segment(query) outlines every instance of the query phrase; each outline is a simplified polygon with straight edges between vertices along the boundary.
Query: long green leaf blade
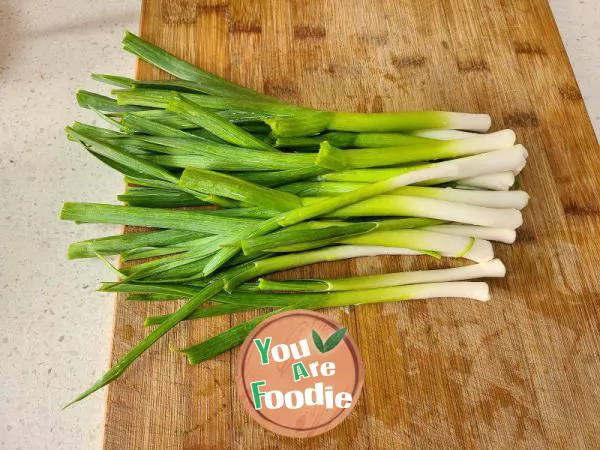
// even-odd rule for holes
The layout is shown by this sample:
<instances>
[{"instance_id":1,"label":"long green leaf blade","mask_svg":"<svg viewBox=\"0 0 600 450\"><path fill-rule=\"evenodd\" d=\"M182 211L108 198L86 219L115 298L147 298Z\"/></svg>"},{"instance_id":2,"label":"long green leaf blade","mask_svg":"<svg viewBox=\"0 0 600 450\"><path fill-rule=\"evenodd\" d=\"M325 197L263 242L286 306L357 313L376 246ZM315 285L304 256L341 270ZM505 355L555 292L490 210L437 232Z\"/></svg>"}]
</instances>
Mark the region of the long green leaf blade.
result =
<instances>
[{"instance_id":1,"label":"long green leaf blade","mask_svg":"<svg viewBox=\"0 0 600 450\"><path fill-rule=\"evenodd\" d=\"M162 228L169 228L179 230L195 231L204 233L217 234L235 233L260 223L251 219L228 218L213 215L203 211L166 210L155 208L147 208L87 203L65 203L61 213L61 219L87 223L107 223Z\"/></svg>"},{"instance_id":2,"label":"long green leaf blade","mask_svg":"<svg viewBox=\"0 0 600 450\"><path fill-rule=\"evenodd\" d=\"M284 211L296 208L302 205L301 199L297 196L265 187L225 174L207 170L193 169L185 169L180 178L179 184L188 189L205 193L217 195L247 203L254 205L261 205L275 210Z\"/></svg>"},{"instance_id":3,"label":"long green leaf blade","mask_svg":"<svg viewBox=\"0 0 600 450\"><path fill-rule=\"evenodd\" d=\"M116 146L109 143L93 137L81 131L76 131L70 127L65 127L69 137L77 139L84 143L90 151L98 154L103 157L111 160L118 164L129 168L133 171L143 174L149 177L177 183L178 178L171 173L160 166L144 160L134 155L127 153Z\"/></svg>"},{"instance_id":4,"label":"long green leaf blade","mask_svg":"<svg viewBox=\"0 0 600 450\"><path fill-rule=\"evenodd\" d=\"M205 129L227 142L242 147L276 152L278 151L234 124L223 118L178 95L166 106L167 110L175 113Z\"/></svg>"},{"instance_id":5,"label":"long green leaf blade","mask_svg":"<svg viewBox=\"0 0 600 450\"><path fill-rule=\"evenodd\" d=\"M89 109L94 108L106 112L119 112L142 111L148 109L147 107L135 105L119 105L115 99L85 90L79 90L76 95L77 103L83 108Z\"/></svg>"},{"instance_id":6,"label":"long green leaf blade","mask_svg":"<svg viewBox=\"0 0 600 450\"><path fill-rule=\"evenodd\" d=\"M197 83L206 93L231 97L246 97L255 98L261 96L257 92L223 79L215 75L202 70L178 58L164 50L148 42L127 31L123 41L123 48L144 60L172 74L181 79Z\"/></svg>"},{"instance_id":7,"label":"long green leaf blade","mask_svg":"<svg viewBox=\"0 0 600 450\"><path fill-rule=\"evenodd\" d=\"M185 241L199 238L207 235L191 231L169 230L162 231L142 232L130 233L77 242L70 245L68 249L68 259L87 258L95 257L98 252L98 254L109 255L117 254L125 251L141 247L171 245Z\"/></svg>"}]
</instances>

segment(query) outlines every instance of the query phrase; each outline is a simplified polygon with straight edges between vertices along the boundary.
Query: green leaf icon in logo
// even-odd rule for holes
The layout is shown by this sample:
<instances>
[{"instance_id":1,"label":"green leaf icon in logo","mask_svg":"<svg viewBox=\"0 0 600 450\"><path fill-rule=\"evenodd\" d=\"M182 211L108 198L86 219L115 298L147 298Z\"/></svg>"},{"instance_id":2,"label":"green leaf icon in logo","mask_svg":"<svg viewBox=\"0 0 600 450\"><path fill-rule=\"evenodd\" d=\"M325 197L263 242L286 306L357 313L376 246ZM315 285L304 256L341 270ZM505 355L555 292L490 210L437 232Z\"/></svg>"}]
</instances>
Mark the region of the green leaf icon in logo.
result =
<instances>
[{"instance_id":1,"label":"green leaf icon in logo","mask_svg":"<svg viewBox=\"0 0 600 450\"><path fill-rule=\"evenodd\" d=\"M322 353L326 353L334 349L342 340L347 330L346 328L341 328L335 332L323 343L322 339L316 330L312 330L312 335L313 341L318 350Z\"/></svg>"}]
</instances>

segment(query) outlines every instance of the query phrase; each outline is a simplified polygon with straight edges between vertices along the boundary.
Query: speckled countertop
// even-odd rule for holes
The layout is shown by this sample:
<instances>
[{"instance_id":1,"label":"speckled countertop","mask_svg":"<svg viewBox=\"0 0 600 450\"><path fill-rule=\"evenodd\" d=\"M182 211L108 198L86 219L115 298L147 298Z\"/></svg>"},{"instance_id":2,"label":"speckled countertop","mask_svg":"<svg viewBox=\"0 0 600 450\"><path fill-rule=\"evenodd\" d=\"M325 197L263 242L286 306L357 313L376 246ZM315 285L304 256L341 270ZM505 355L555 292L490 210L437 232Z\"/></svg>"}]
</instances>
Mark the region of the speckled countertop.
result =
<instances>
[{"instance_id":1,"label":"speckled countertop","mask_svg":"<svg viewBox=\"0 0 600 450\"><path fill-rule=\"evenodd\" d=\"M0 193L0 293L2 308L0 315L0 448L15 449L99 449L102 435L104 395L95 395L76 407L60 412L60 406L98 377L107 365L113 304L110 297L93 291L106 270L96 261L67 262L64 251L70 242L118 232L118 227L93 225L76 227L58 220L58 212L64 200L95 201L112 198L123 189L121 177L82 152L73 152L63 137L63 125L84 117L94 122L94 117L76 106L73 93L80 88L94 89L95 83L89 79L89 72L133 74L135 59L120 50L122 29L138 30L139 5L137 1L109 0L98 2L59 0L3 0L0 4ZM550 0L597 134L600 130L600 95L595 78L600 71L600 2L596 0Z\"/></svg>"}]
</instances>

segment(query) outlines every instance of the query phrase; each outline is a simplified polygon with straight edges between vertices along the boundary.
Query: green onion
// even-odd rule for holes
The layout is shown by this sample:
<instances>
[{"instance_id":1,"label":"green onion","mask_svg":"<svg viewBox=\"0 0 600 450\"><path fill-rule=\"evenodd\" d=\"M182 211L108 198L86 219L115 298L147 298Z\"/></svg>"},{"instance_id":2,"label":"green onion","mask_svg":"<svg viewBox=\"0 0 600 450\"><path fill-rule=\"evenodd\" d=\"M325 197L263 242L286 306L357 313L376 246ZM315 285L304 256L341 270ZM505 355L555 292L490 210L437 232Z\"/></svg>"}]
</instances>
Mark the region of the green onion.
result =
<instances>
[{"instance_id":1,"label":"green onion","mask_svg":"<svg viewBox=\"0 0 600 450\"><path fill-rule=\"evenodd\" d=\"M296 252L310 250L335 244L340 241L340 237L344 235L355 235L376 230L382 231L415 228L438 225L445 222L430 219L414 218L405 218L362 223L344 222L333 223L329 222L308 222L293 226L281 231L257 238L244 239L241 243L244 253L252 253L258 250L279 253ZM403 254L409 255L425 253L435 256L434 252L422 250L418 252L401 248ZM326 228L336 225L343 228L337 232L329 230L319 230L319 228ZM313 233L306 233L307 226ZM286 240L278 239L283 235Z\"/></svg>"},{"instance_id":2,"label":"green onion","mask_svg":"<svg viewBox=\"0 0 600 450\"><path fill-rule=\"evenodd\" d=\"M311 135L319 133L325 130L330 130L356 132L401 132L417 130L428 128L437 129L460 129L484 132L488 130L491 124L491 118L485 114L471 114L436 111L427 111L425 112L369 113L355 113L333 112L310 113L300 114L292 118L282 118L265 120L271 127L273 134L278 137L290 137Z\"/></svg>"},{"instance_id":3,"label":"green onion","mask_svg":"<svg viewBox=\"0 0 600 450\"><path fill-rule=\"evenodd\" d=\"M318 309L330 307L338 307L365 304L436 298L465 298L482 301L487 301L489 297L489 290L487 284L482 282L448 282L446 283L431 283L342 292L301 294L260 294L260 300L271 300L273 306L284 303L285 307L242 323L208 340L182 350L187 357L190 364L197 364L212 358L242 343L248 335L258 324L272 315L281 312L286 309ZM249 293L232 295L234 303L238 301L250 303L258 295Z\"/></svg>"},{"instance_id":4,"label":"green onion","mask_svg":"<svg viewBox=\"0 0 600 450\"><path fill-rule=\"evenodd\" d=\"M97 127L92 125L84 124L80 122L74 122L71 128L77 132L82 132L86 135L102 139L110 140L111 139L126 139L130 137L118 131ZM76 142L79 140L74 137L67 134L67 138L72 141Z\"/></svg>"},{"instance_id":5,"label":"green onion","mask_svg":"<svg viewBox=\"0 0 600 450\"><path fill-rule=\"evenodd\" d=\"M509 149L499 150L455 159L434 164L437 166L452 165L457 169L455 176L421 181L420 184L438 184L465 178L491 174L507 171L518 173L526 163L527 153L524 147L517 145ZM432 164L424 164L404 167L375 169L345 170L337 172L326 173L319 176L320 181L374 182L380 181L403 174L409 173L432 166Z\"/></svg>"},{"instance_id":6,"label":"green onion","mask_svg":"<svg viewBox=\"0 0 600 450\"><path fill-rule=\"evenodd\" d=\"M456 184L459 186L463 186L473 188L486 189L500 191L508 191L515 183L515 175L511 170L506 172L502 172L477 176L464 178L456 180Z\"/></svg>"},{"instance_id":7,"label":"green onion","mask_svg":"<svg viewBox=\"0 0 600 450\"><path fill-rule=\"evenodd\" d=\"M406 186L394 190L389 194L405 196L430 198L493 208L509 208L522 209L527 205L529 198L528 194L522 191L494 192L458 189L414 186ZM352 191L365 186L365 183L335 182L299 182L283 186L278 189L303 197L314 197L333 196Z\"/></svg>"},{"instance_id":8,"label":"green onion","mask_svg":"<svg viewBox=\"0 0 600 450\"><path fill-rule=\"evenodd\" d=\"M227 292L231 292L239 285L254 278L273 272L286 270L304 265L312 264L317 262L330 261L366 256L404 254L402 249L389 246L363 245L342 245L312 251L276 256L258 261L254 261L240 267L238 270L226 275L224 278L225 283L224 287ZM451 248L457 249L458 245Z\"/></svg>"},{"instance_id":9,"label":"green onion","mask_svg":"<svg viewBox=\"0 0 600 450\"><path fill-rule=\"evenodd\" d=\"M158 124L181 130L190 130L197 129L197 125L182 118L182 117L168 111L161 109L148 109L148 110L126 113L122 113L120 117L133 116L149 120Z\"/></svg>"},{"instance_id":10,"label":"green onion","mask_svg":"<svg viewBox=\"0 0 600 450\"><path fill-rule=\"evenodd\" d=\"M488 277L504 277L506 271L504 266L500 260L494 259L486 262L459 267L444 269L392 273L357 277L316 280L292 280L276 281L260 278L258 285L259 289L265 291L325 292L338 291L347 291L378 288L413 284L457 281Z\"/></svg>"},{"instance_id":11,"label":"green onion","mask_svg":"<svg viewBox=\"0 0 600 450\"><path fill-rule=\"evenodd\" d=\"M393 216L428 218L488 227L516 229L523 224L522 213L518 209L506 208L499 209L427 198L393 195L382 195L354 202L348 206L338 207L333 206L328 210L327 205L337 205L333 200L359 191L355 191L335 197L304 198L305 206L296 210L290 222L286 222L287 218L279 216L277 211L269 210L261 207L232 209L217 211L216 215L232 217L263 219L273 218L278 221L291 224L297 223L294 216L298 215L300 222L305 211L329 218L345 218Z\"/></svg>"},{"instance_id":12,"label":"green onion","mask_svg":"<svg viewBox=\"0 0 600 450\"><path fill-rule=\"evenodd\" d=\"M121 281L128 281L144 279L175 279L183 277L189 274L187 270L191 265L194 269L192 273L198 273L197 265L203 268L206 258L217 252L224 238L219 236L210 236L212 237L202 238L202 244L189 249L182 253L174 254L158 260L154 260L121 270L127 276ZM185 273L180 273L182 268Z\"/></svg>"},{"instance_id":13,"label":"green onion","mask_svg":"<svg viewBox=\"0 0 600 450\"><path fill-rule=\"evenodd\" d=\"M153 258L181 253L185 252L187 250L185 248L177 247L162 247L154 248L150 247L148 248L140 247L138 248L120 253L121 261L126 262L134 261L138 260L143 259Z\"/></svg>"},{"instance_id":14,"label":"green onion","mask_svg":"<svg viewBox=\"0 0 600 450\"><path fill-rule=\"evenodd\" d=\"M516 229L522 225L522 213L517 209L498 209L430 198L389 195L384 195L358 202L329 214L328 217L335 217L344 218L348 217L399 216L431 218L441 220L483 226ZM312 204L320 204L319 200Z\"/></svg>"},{"instance_id":15,"label":"green onion","mask_svg":"<svg viewBox=\"0 0 600 450\"><path fill-rule=\"evenodd\" d=\"M282 226L287 226L322 215L327 214L344 207L375 196L389 192L402 186L409 185L434 178L451 177L456 173L456 167L450 163L443 165L435 165L429 168L418 170L374 183L351 192L336 197L325 199L285 213L277 219L278 224Z\"/></svg>"},{"instance_id":16,"label":"green onion","mask_svg":"<svg viewBox=\"0 0 600 450\"><path fill-rule=\"evenodd\" d=\"M262 314L202 343L183 349L190 363L199 363L239 344L258 323L276 313L296 308L313 309L426 298L458 297L487 300L489 296L487 284L459 280L504 276L505 266L495 258L490 241L513 243L529 197L524 191L508 191L527 162L528 152L522 145L515 145L515 133L509 129L482 135L490 126L489 115L435 111L367 113L324 111L283 103L204 71L127 32L123 48L177 77L173 80L142 81L114 75L94 74L93 79L118 87L112 91L114 98L81 90L76 97L81 106L95 112L111 129L78 123L66 128L68 139L80 143L88 153L119 172L131 186L118 198L130 206L88 203L65 203L60 218L81 223L107 223L159 228L159 230L82 241L69 246L69 259L97 257L119 276L119 281L102 284L100 291L126 293L131 301L184 301L174 314L146 317L145 326L158 326L73 402L81 400L117 378L155 342L182 321L259 310ZM314 263L377 255L423 255L469 259L479 263L464 267L319 280L251 281L257 277ZM123 261L136 261L117 270L105 257L118 254ZM207 205L218 209L166 209Z\"/></svg>"},{"instance_id":17,"label":"green onion","mask_svg":"<svg viewBox=\"0 0 600 450\"><path fill-rule=\"evenodd\" d=\"M504 228L498 228L466 225L454 224L442 224L422 227L423 230L433 231L448 234L459 236L464 236L512 244L516 238L516 232L514 229Z\"/></svg>"},{"instance_id":18,"label":"green onion","mask_svg":"<svg viewBox=\"0 0 600 450\"><path fill-rule=\"evenodd\" d=\"M149 157L142 155L134 155L125 151L117 146L88 135L80 131L76 131L70 127L65 128L70 139L79 139L88 150L105 163L128 176L136 178L146 178L155 179L175 185L178 181L177 177L162 167L144 159ZM212 195L196 194L200 200L217 204L223 206L234 206L235 204L225 199Z\"/></svg>"},{"instance_id":19,"label":"green onion","mask_svg":"<svg viewBox=\"0 0 600 450\"><path fill-rule=\"evenodd\" d=\"M160 294L132 294L127 296L127 300L130 301L156 302L173 301L183 300L180 295Z\"/></svg>"},{"instance_id":20,"label":"green onion","mask_svg":"<svg viewBox=\"0 0 600 450\"><path fill-rule=\"evenodd\" d=\"M403 164L424 161L454 158L509 148L514 144L515 136L513 130L505 130L500 132L484 135L480 137L461 140L437 141L432 141L421 144L406 145L401 147L391 147L338 151L326 141L321 143L317 164L322 167L339 170L338 167L329 167L320 160L324 156L337 152L341 161L341 168L347 169L377 167Z\"/></svg>"},{"instance_id":21,"label":"green onion","mask_svg":"<svg viewBox=\"0 0 600 450\"><path fill-rule=\"evenodd\" d=\"M411 250L432 252L451 257L463 257L478 262L490 261L494 257L492 246L488 241L466 237L417 229L407 229L409 230L377 231L357 236L346 238L340 241L341 243L355 245L380 246L406 248Z\"/></svg>"}]
</instances>

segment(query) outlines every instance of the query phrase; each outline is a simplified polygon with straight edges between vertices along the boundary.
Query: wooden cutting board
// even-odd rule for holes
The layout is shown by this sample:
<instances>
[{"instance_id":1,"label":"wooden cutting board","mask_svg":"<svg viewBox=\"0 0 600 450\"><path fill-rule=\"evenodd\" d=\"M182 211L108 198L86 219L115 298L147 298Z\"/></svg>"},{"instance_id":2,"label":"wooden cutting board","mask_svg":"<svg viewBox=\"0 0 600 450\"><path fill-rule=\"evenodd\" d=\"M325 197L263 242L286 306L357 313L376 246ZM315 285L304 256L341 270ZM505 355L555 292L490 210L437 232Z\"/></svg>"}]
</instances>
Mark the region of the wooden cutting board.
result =
<instances>
[{"instance_id":1,"label":"wooden cutting board","mask_svg":"<svg viewBox=\"0 0 600 450\"><path fill-rule=\"evenodd\" d=\"M579 90L546 0L407 0L247 1L145 0L142 7L141 34L145 38L209 71L288 101L325 109L372 111L435 109L491 113L495 129L512 127L531 154L520 183L532 196L516 245L494 245L509 271L506 279L490 280L492 300L487 303L465 301L422 301L331 310L326 312L349 328L363 356L366 373L365 389L357 407L346 421L325 435L305 440L282 439L251 422L238 401L233 381L235 350L198 366L188 366L184 358L169 349L197 343L230 327L251 315L199 320L176 328L108 389L105 443L107 449L252 448L399 448L403 447L490 448L514 446L525 448L600 447L600 273L600 153ZM455 263L422 257L382 257L316 265L291 272L296 276L336 276L444 266ZM172 310L174 305L146 305L117 299L112 362L144 336L143 317ZM149 79L166 75L142 62L136 75Z\"/></svg>"}]
</instances>

